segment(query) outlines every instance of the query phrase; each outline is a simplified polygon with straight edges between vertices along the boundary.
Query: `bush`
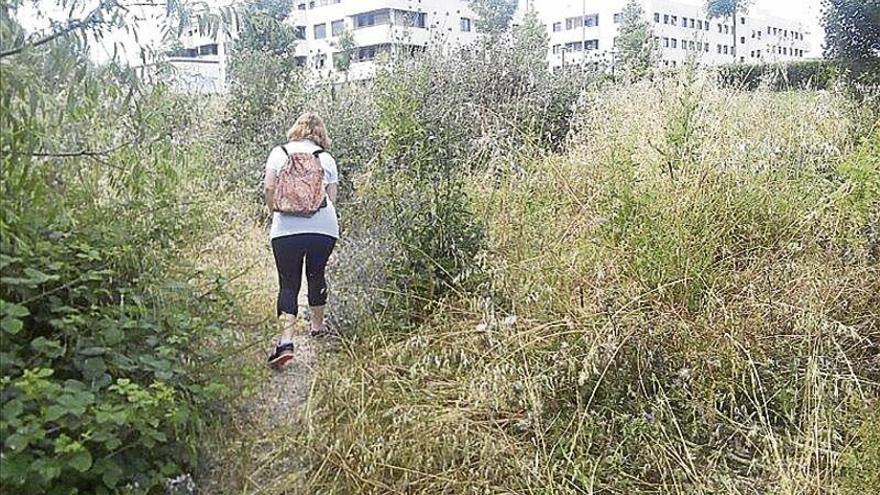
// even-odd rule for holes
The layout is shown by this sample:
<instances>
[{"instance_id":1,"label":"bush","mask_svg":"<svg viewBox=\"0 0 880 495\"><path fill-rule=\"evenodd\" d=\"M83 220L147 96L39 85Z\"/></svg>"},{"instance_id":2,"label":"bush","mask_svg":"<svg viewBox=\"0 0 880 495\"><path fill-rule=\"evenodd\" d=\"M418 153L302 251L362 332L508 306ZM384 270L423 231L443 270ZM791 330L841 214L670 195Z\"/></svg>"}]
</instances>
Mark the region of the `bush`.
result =
<instances>
[{"instance_id":1,"label":"bush","mask_svg":"<svg viewBox=\"0 0 880 495\"><path fill-rule=\"evenodd\" d=\"M184 253L192 243L199 244L217 227L209 215L217 200L196 194L212 166L208 147L196 146L198 113L160 87L141 87L132 71L112 64L96 68L69 42L60 42L4 59L0 141L2 159L0 288L2 407L0 421L3 443L0 479L4 489L23 494L64 493L156 493L167 478L191 470L197 463L199 435L223 396L224 387L213 364L219 358L206 342L218 335L236 307L220 278L186 269Z\"/></svg>"},{"instance_id":2,"label":"bush","mask_svg":"<svg viewBox=\"0 0 880 495\"><path fill-rule=\"evenodd\" d=\"M802 89L806 88L820 90L830 89L838 79L839 68L833 61L815 61L795 62L775 64L739 64L724 66L719 69L719 76L721 83L725 86L752 91L762 86L777 90Z\"/></svg>"}]
</instances>

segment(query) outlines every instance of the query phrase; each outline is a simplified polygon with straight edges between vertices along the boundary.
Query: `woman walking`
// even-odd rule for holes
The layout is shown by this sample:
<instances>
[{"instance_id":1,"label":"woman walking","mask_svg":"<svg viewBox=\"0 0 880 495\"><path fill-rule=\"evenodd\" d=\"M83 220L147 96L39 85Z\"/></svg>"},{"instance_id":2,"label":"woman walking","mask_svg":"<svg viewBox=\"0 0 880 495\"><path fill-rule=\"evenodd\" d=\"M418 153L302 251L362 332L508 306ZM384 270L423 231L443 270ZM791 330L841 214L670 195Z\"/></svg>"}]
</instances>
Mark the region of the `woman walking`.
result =
<instances>
[{"instance_id":1,"label":"woman walking","mask_svg":"<svg viewBox=\"0 0 880 495\"><path fill-rule=\"evenodd\" d=\"M308 287L308 301L310 308L310 333L314 336L326 334L325 309L328 297L325 269L339 236L339 225L334 204L338 190L338 173L335 159L326 151L331 144L324 122L316 113L304 113L288 132L289 143L272 149L266 165L265 194L267 204L273 216L270 237L279 279L279 291L277 301L277 314L283 326L282 337L269 359L269 366L278 369L294 357L293 335L295 331L298 311L298 299L304 265Z\"/></svg>"}]
</instances>

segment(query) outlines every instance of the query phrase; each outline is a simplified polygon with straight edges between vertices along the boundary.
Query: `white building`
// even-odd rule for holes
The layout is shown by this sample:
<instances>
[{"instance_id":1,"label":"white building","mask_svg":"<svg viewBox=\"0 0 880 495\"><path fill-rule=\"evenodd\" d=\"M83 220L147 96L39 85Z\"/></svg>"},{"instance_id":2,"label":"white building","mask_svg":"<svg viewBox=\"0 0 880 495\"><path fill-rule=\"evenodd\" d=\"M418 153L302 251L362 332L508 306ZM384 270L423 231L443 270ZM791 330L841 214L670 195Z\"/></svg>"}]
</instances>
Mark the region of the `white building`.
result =
<instances>
[{"instance_id":1,"label":"white building","mask_svg":"<svg viewBox=\"0 0 880 495\"><path fill-rule=\"evenodd\" d=\"M659 57L664 67L674 67L692 59L703 65L717 65L737 62L755 63L799 60L809 51L806 30L802 24L766 14L759 10L753 10L745 15L738 16L736 29L737 45L734 51L733 19L707 18L702 0L643 0L643 7L646 20L650 25L658 50ZM550 42L549 64L555 71L564 66L612 65L615 54L615 41L625 0L562 0L554 3L552 10L545 8L537 13L548 27Z\"/></svg>"},{"instance_id":2,"label":"white building","mask_svg":"<svg viewBox=\"0 0 880 495\"><path fill-rule=\"evenodd\" d=\"M226 36L221 32L214 38L203 36L191 31L182 39L181 47L172 51L167 54L167 60L171 66L170 83L177 91L192 93L221 93L226 91L227 72L229 48Z\"/></svg>"},{"instance_id":3,"label":"white building","mask_svg":"<svg viewBox=\"0 0 880 495\"><path fill-rule=\"evenodd\" d=\"M369 78L375 73L375 61L385 53L424 50L430 45L447 49L476 41L475 16L466 0L295 0L296 4L289 20L299 31L301 39L296 48L297 62L318 76L340 80L347 76L351 81ZM348 74L340 72L336 58L340 52L340 36L345 30L352 34L355 46Z\"/></svg>"}]
</instances>

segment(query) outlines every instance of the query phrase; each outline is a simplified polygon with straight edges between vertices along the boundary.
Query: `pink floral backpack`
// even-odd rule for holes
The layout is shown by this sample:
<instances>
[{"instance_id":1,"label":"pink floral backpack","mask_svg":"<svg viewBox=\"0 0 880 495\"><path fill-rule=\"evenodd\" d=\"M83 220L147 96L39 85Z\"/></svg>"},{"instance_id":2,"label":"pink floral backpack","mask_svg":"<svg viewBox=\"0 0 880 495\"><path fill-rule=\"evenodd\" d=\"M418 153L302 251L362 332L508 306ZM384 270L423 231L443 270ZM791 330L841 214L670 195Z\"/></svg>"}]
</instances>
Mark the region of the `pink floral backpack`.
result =
<instances>
[{"instance_id":1,"label":"pink floral backpack","mask_svg":"<svg viewBox=\"0 0 880 495\"><path fill-rule=\"evenodd\" d=\"M320 149L313 153L289 153L284 146L280 146L288 157L286 164L277 174L274 201L274 210L282 213L300 217L311 217L328 204L323 181L324 177L324 170L321 164L320 155L324 150Z\"/></svg>"}]
</instances>

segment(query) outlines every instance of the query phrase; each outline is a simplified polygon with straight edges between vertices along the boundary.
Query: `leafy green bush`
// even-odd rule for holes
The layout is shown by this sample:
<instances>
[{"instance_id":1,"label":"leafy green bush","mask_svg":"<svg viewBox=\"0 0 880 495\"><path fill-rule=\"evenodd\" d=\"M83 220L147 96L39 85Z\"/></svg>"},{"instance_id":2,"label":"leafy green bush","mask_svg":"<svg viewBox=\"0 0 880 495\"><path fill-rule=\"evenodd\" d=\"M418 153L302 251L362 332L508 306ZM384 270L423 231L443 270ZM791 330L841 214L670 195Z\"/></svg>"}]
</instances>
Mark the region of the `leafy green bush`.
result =
<instances>
[{"instance_id":1,"label":"leafy green bush","mask_svg":"<svg viewBox=\"0 0 880 495\"><path fill-rule=\"evenodd\" d=\"M216 372L217 349L206 344L222 330L236 306L220 279L187 268L184 254L191 244L202 243L217 225L211 213L218 201L196 193L212 166L208 148L196 144L198 112L160 87L142 87L134 71L112 63L96 68L74 44L62 39L38 49L29 49L3 60L0 204L0 271L0 338L0 377L2 451L0 481L6 491L23 494L154 493L161 490L165 479L189 471L197 464L198 436L225 391Z\"/></svg>"}]
</instances>

